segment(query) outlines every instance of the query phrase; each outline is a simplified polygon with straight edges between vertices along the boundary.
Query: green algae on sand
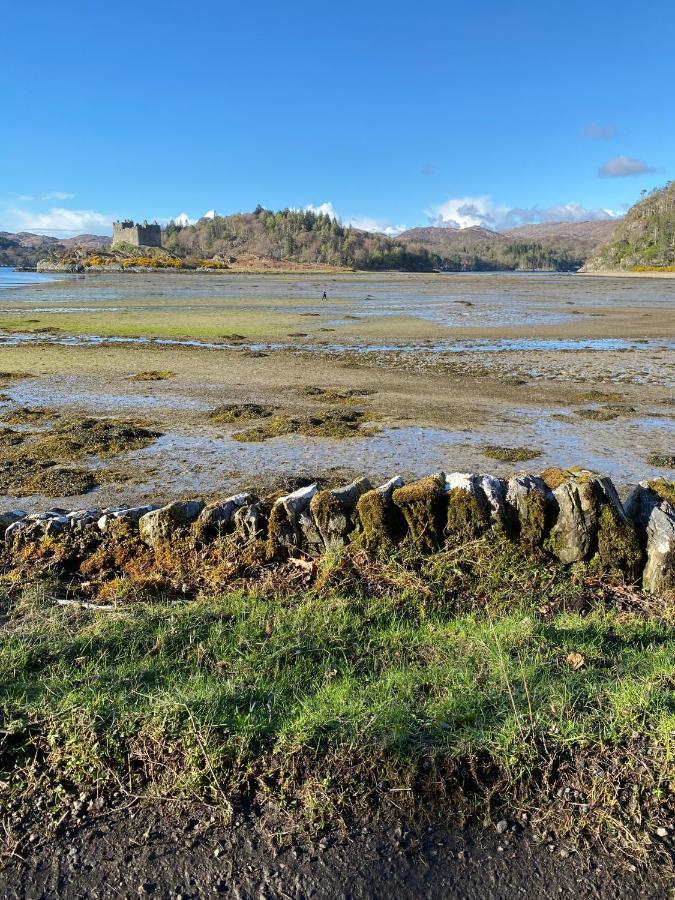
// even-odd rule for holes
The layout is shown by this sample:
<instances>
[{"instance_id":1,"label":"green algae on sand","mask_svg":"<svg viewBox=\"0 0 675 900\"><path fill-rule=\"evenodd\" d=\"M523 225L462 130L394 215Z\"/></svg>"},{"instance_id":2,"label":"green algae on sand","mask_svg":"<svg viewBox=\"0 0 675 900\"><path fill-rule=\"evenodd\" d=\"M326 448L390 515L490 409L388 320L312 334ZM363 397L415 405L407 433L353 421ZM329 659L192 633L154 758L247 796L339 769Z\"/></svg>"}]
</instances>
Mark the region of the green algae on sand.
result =
<instances>
[{"instance_id":1,"label":"green algae on sand","mask_svg":"<svg viewBox=\"0 0 675 900\"><path fill-rule=\"evenodd\" d=\"M376 431L372 428L362 428L361 426L375 419L375 415L357 410L351 410L347 412L329 412L301 417L284 414L273 416L260 425L242 432L235 432L232 436L234 440L241 442L261 442L272 438L298 434L309 437L330 438L339 439L372 435Z\"/></svg>"},{"instance_id":2,"label":"green algae on sand","mask_svg":"<svg viewBox=\"0 0 675 900\"><path fill-rule=\"evenodd\" d=\"M275 411L275 407L267 404L249 403L241 403L237 404L226 404L217 407L208 414L211 421L221 424L233 424L238 422L251 421L271 417Z\"/></svg>"},{"instance_id":3,"label":"green algae on sand","mask_svg":"<svg viewBox=\"0 0 675 900\"><path fill-rule=\"evenodd\" d=\"M542 455L542 451L537 449L525 447L508 447L496 445L485 445L482 449L482 453L489 458L505 462L510 462L512 463L532 460Z\"/></svg>"}]
</instances>

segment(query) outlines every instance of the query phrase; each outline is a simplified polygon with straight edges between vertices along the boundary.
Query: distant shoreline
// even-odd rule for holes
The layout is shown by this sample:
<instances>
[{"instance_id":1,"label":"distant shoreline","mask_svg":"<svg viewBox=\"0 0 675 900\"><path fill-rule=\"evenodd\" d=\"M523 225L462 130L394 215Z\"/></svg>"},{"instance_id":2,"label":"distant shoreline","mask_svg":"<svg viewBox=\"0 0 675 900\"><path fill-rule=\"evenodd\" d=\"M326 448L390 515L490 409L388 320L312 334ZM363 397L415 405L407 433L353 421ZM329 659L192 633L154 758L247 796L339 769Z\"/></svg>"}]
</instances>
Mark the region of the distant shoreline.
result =
<instances>
[{"instance_id":1,"label":"distant shoreline","mask_svg":"<svg viewBox=\"0 0 675 900\"><path fill-rule=\"evenodd\" d=\"M671 279L675 279L675 272L641 271L609 270L605 271L580 271L575 274L598 277L633 278L648 278Z\"/></svg>"}]
</instances>

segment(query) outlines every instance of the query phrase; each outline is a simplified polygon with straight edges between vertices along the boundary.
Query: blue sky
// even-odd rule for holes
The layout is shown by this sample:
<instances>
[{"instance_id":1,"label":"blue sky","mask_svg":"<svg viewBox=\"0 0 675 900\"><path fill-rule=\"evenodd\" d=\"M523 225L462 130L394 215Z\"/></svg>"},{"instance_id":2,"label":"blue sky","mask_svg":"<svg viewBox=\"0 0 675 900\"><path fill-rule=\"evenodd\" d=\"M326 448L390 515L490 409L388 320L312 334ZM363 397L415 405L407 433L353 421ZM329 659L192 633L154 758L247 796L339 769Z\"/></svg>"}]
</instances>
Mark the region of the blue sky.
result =
<instances>
[{"instance_id":1,"label":"blue sky","mask_svg":"<svg viewBox=\"0 0 675 900\"><path fill-rule=\"evenodd\" d=\"M675 4L662 2L486 2L314 2L184 3L149 0L18 4L10 1L3 13L2 55L4 75L0 103L0 229L67 234L110 231L109 222L119 216L165 220L183 213L194 219L213 209L222 214L263 206L323 207L360 226L388 229L430 224L507 226L526 221L585 218L621 213L640 193L675 177Z\"/></svg>"}]
</instances>

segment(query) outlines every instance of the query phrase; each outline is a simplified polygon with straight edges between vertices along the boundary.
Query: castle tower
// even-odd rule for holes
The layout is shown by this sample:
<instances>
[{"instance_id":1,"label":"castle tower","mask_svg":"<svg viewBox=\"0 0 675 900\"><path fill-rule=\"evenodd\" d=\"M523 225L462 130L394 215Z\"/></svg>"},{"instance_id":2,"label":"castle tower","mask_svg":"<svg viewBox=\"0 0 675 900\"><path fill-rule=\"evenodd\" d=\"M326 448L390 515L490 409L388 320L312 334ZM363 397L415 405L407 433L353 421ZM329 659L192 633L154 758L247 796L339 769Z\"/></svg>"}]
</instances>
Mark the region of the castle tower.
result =
<instances>
[{"instance_id":1,"label":"castle tower","mask_svg":"<svg viewBox=\"0 0 675 900\"><path fill-rule=\"evenodd\" d=\"M150 224L145 221L142 224L136 223L132 220L113 221L113 236L111 248L114 248L116 244L125 243L138 247L146 246L149 247L161 247L161 230L160 226L156 221Z\"/></svg>"}]
</instances>

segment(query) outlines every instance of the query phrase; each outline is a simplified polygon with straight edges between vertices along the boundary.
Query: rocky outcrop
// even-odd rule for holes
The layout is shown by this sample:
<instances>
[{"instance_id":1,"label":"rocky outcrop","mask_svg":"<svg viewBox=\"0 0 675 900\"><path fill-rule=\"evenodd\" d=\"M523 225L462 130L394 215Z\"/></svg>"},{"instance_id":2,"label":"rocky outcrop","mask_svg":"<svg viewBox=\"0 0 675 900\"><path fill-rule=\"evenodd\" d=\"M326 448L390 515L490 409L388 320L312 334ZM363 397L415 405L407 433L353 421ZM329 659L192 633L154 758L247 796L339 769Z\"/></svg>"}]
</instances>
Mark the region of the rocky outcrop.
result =
<instances>
[{"instance_id":1,"label":"rocky outcrop","mask_svg":"<svg viewBox=\"0 0 675 900\"><path fill-rule=\"evenodd\" d=\"M133 524L138 523L143 516L158 509L158 505L146 505L137 507L123 507L104 511L97 521L98 528L103 532L107 531L113 522L120 521L124 521Z\"/></svg>"},{"instance_id":2,"label":"rocky outcrop","mask_svg":"<svg viewBox=\"0 0 675 900\"><path fill-rule=\"evenodd\" d=\"M660 482L641 482L630 495L626 503L627 514L634 523L646 556L646 563L642 576L643 588L651 593L675 588L675 490L669 489L673 499L665 498Z\"/></svg>"}]
</instances>

